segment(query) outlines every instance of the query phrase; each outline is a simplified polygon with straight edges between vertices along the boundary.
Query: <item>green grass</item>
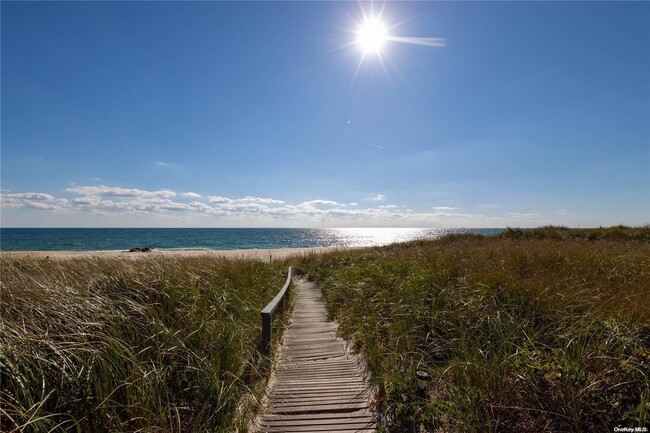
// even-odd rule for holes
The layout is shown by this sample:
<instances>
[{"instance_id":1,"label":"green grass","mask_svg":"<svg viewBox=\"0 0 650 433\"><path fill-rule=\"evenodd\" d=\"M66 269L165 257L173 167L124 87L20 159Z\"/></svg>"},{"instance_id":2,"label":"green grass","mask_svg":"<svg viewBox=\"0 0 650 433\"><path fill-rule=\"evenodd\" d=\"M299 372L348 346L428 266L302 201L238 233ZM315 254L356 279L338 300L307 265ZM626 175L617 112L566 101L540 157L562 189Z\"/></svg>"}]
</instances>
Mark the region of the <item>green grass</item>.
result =
<instances>
[{"instance_id":1,"label":"green grass","mask_svg":"<svg viewBox=\"0 0 650 433\"><path fill-rule=\"evenodd\" d=\"M334 253L303 258L298 267L321 285L329 312L340 324L340 332L353 340L366 359L377 384L378 408L382 411L386 431L486 432L511 431L560 432L612 431L614 425L637 426L650 423L650 227L577 230L549 226L531 231L509 230L497 237L454 235L435 241L422 241L379 248ZM424 392L419 391L414 377L417 370L427 371L432 379Z\"/></svg>"},{"instance_id":2,"label":"green grass","mask_svg":"<svg viewBox=\"0 0 650 433\"><path fill-rule=\"evenodd\" d=\"M504 238L524 239L569 240L597 241L599 240L620 241L624 242L627 241L650 242L650 225L639 227L628 227L620 225L606 228L571 229L561 226L546 226L537 228L530 230L524 230L509 228L497 236Z\"/></svg>"},{"instance_id":3,"label":"green grass","mask_svg":"<svg viewBox=\"0 0 650 433\"><path fill-rule=\"evenodd\" d=\"M32 432L67 431L92 432L181 432L232 431L246 426L268 369L268 359L256 355L260 332L260 311L275 295L286 279L286 267L283 263L264 264L253 261L231 261L209 258L76 259L72 260L15 259L1 258L2 301L0 305L0 430Z\"/></svg>"}]
</instances>

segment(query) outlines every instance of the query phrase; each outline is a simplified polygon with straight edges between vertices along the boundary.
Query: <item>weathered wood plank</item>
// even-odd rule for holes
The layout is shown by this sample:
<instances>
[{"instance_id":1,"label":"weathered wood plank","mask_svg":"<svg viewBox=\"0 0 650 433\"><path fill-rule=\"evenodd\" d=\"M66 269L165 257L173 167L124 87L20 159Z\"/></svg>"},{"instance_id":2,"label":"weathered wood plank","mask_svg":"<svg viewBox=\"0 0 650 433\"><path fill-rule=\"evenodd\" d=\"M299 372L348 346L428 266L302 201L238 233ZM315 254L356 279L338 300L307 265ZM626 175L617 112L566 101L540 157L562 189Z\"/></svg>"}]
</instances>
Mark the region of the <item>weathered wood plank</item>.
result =
<instances>
[{"instance_id":1,"label":"weathered wood plank","mask_svg":"<svg viewBox=\"0 0 650 433\"><path fill-rule=\"evenodd\" d=\"M366 426L374 423L374 416L365 416L367 417L345 418L324 418L302 419L282 420L266 421L262 421L262 426L266 427L295 426L314 426L321 425L325 426L334 424L335 425L339 425L362 424Z\"/></svg>"},{"instance_id":2,"label":"weathered wood plank","mask_svg":"<svg viewBox=\"0 0 650 433\"><path fill-rule=\"evenodd\" d=\"M367 390L367 387L360 385L352 385L347 387L339 386L318 386L305 388L293 387L288 387L276 388L275 392L280 394L285 393L309 393L328 392L337 391L337 390L341 393L345 393L353 391L361 390L363 391Z\"/></svg>"},{"instance_id":3,"label":"weathered wood plank","mask_svg":"<svg viewBox=\"0 0 650 433\"><path fill-rule=\"evenodd\" d=\"M297 415L292 419L299 420L326 419L350 419L370 416L374 416L374 414L368 410L359 410L348 412L343 414L339 413L306 414L301 415ZM269 413L264 415L263 419L270 421L278 421L286 418L283 416Z\"/></svg>"},{"instance_id":4,"label":"weathered wood plank","mask_svg":"<svg viewBox=\"0 0 650 433\"><path fill-rule=\"evenodd\" d=\"M309 432L316 431L319 433L360 433L373 432L375 431L374 427L372 428L355 429L351 429L341 426L342 430L338 428L331 426L325 430L314 430L309 426L304 428L298 427L299 428L290 427L270 428L262 430L260 431L271 433L286 433Z\"/></svg>"},{"instance_id":5,"label":"weathered wood plank","mask_svg":"<svg viewBox=\"0 0 650 433\"><path fill-rule=\"evenodd\" d=\"M368 396L369 392L368 388L358 387L360 388L342 390L336 394L336 389L322 390L308 390L303 392L302 390L290 391L279 390L278 393L274 392L272 396L269 396L270 399L282 397L287 398L307 398L311 395L320 396L324 398L331 396L343 398L353 398L361 395Z\"/></svg>"},{"instance_id":6,"label":"weathered wood plank","mask_svg":"<svg viewBox=\"0 0 650 433\"><path fill-rule=\"evenodd\" d=\"M288 407L292 406L303 407L318 405L319 406L326 406L351 404L356 406L361 403L366 403L368 399L368 395L363 393L354 395L341 397L342 396L331 396L327 398L324 397L320 399L316 398L305 399L297 398L286 398L274 397L270 399L270 407ZM357 407L357 409L363 409L367 408L367 404Z\"/></svg>"},{"instance_id":7,"label":"weathered wood plank","mask_svg":"<svg viewBox=\"0 0 650 433\"><path fill-rule=\"evenodd\" d=\"M367 403L361 403L351 402L353 403L339 404L330 404L299 406L271 406L270 410L278 414L293 414L310 413L328 411L330 412L337 411L356 410L368 407Z\"/></svg>"},{"instance_id":8,"label":"weathered wood plank","mask_svg":"<svg viewBox=\"0 0 650 433\"><path fill-rule=\"evenodd\" d=\"M262 427L260 431L267 432L285 432L289 433L298 432L334 432L339 433L349 431L355 432L364 431L375 431L368 428L374 428L374 425L369 425L366 423L359 423L355 424L327 425L290 426Z\"/></svg>"}]
</instances>

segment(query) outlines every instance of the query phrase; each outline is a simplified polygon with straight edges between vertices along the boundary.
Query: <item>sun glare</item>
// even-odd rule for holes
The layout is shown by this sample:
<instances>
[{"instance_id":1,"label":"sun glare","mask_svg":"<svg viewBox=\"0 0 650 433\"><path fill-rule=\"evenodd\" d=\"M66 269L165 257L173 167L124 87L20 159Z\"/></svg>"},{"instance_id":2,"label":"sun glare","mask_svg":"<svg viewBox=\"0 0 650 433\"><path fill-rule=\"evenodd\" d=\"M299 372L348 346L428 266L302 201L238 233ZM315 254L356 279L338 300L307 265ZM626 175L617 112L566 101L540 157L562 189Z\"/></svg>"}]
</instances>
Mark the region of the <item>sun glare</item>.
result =
<instances>
[{"instance_id":1,"label":"sun glare","mask_svg":"<svg viewBox=\"0 0 650 433\"><path fill-rule=\"evenodd\" d=\"M357 44L363 49L364 53L375 53L379 54L388 37L388 33L387 28L383 22L377 18L368 18L360 27L357 33Z\"/></svg>"},{"instance_id":2,"label":"sun glare","mask_svg":"<svg viewBox=\"0 0 650 433\"><path fill-rule=\"evenodd\" d=\"M344 31L351 36L340 48L354 47L356 52L360 53L357 66L353 76L355 80L366 62L373 68L379 64L388 77L387 63L393 64L390 58L395 45L400 44L416 45L434 47L446 47L446 38L413 36L400 36L395 34L405 21L395 24L393 15L383 7L386 3L379 9L372 8L372 2L369 9L365 9L366 3L359 3L359 17L348 16L351 26Z\"/></svg>"}]
</instances>

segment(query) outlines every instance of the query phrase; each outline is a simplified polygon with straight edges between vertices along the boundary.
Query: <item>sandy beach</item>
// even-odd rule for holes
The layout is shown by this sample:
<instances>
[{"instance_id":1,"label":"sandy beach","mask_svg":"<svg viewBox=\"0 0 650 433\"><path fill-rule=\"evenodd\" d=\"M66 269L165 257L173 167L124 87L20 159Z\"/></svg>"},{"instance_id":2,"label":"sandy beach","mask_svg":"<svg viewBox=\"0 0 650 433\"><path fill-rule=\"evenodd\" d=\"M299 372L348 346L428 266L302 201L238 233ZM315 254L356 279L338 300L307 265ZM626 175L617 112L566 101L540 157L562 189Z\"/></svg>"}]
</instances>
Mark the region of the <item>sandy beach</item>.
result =
<instances>
[{"instance_id":1,"label":"sandy beach","mask_svg":"<svg viewBox=\"0 0 650 433\"><path fill-rule=\"evenodd\" d=\"M173 256L180 257L203 256L224 257L230 259L253 259L263 261L267 261L309 254L318 254L328 252L353 249L346 247L313 247L309 248L252 249L226 250L155 250L148 252L104 251L0 251L0 258L40 258L61 259L69 259L95 257L138 259L145 257L166 257Z\"/></svg>"}]
</instances>

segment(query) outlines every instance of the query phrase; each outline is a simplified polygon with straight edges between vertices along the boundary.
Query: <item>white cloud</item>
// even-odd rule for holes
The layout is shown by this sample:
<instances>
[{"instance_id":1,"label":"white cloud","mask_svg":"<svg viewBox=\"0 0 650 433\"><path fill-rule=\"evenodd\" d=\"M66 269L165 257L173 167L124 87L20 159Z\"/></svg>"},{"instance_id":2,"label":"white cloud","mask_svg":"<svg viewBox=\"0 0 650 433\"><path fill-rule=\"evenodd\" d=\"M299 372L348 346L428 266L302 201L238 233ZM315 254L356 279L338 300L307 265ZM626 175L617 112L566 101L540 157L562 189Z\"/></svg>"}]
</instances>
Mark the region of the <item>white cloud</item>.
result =
<instances>
[{"instance_id":1,"label":"white cloud","mask_svg":"<svg viewBox=\"0 0 650 433\"><path fill-rule=\"evenodd\" d=\"M73 205L87 206L96 205L102 202L102 198L95 196L92 196L88 197L81 197L72 199L71 201Z\"/></svg>"},{"instance_id":2,"label":"white cloud","mask_svg":"<svg viewBox=\"0 0 650 433\"><path fill-rule=\"evenodd\" d=\"M84 196L103 196L126 197L172 197L177 196L175 192L168 189L164 189L155 191L149 191L137 189L129 189L118 187L110 187L101 185L99 186L92 186L70 187L65 189L66 192Z\"/></svg>"},{"instance_id":3,"label":"white cloud","mask_svg":"<svg viewBox=\"0 0 650 433\"><path fill-rule=\"evenodd\" d=\"M170 167L171 165L172 164L165 162L161 161L157 161L153 163L155 164L155 165L163 167Z\"/></svg>"},{"instance_id":4,"label":"white cloud","mask_svg":"<svg viewBox=\"0 0 650 433\"><path fill-rule=\"evenodd\" d=\"M188 206L189 206L196 211L200 213L211 213L214 209L214 208L204 203L197 201L193 201L188 204Z\"/></svg>"},{"instance_id":5,"label":"white cloud","mask_svg":"<svg viewBox=\"0 0 650 433\"><path fill-rule=\"evenodd\" d=\"M231 199L226 197L218 196L208 196L208 201L212 203L231 203L234 201Z\"/></svg>"},{"instance_id":6,"label":"white cloud","mask_svg":"<svg viewBox=\"0 0 650 433\"><path fill-rule=\"evenodd\" d=\"M186 192L181 194L183 197L190 198L200 198L201 196L202 195L192 192Z\"/></svg>"},{"instance_id":7,"label":"white cloud","mask_svg":"<svg viewBox=\"0 0 650 433\"><path fill-rule=\"evenodd\" d=\"M358 206L358 203L354 202L352 202L348 204L350 205L348 206Z\"/></svg>"},{"instance_id":8,"label":"white cloud","mask_svg":"<svg viewBox=\"0 0 650 433\"><path fill-rule=\"evenodd\" d=\"M192 208L190 205L181 203L174 202L168 201L170 202L160 203L156 205L155 210L169 210L174 211L191 210Z\"/></svg>"},{"instance_id":9,"label":"white cloud","mask_svg":"<svg viewBox=\"0 0 650 433\"><path fill-rule=\"evenodd\" d=\"M374 197L368 197L367 199L371 201L381 201L385 200L385 196L380 194L379 194Z\"/></svg>"},{"instance_id":10,"label":"white cloud","mask_svg":"<svg viewBox=\"0 0 650 433\"><path fill-rule=\"evenodd\" d=\"M49 194L43 193L29 192L25 193L3 194L2 198L10 200L15 199L21 199L41 201L51 201L55 199L55 197Z\"/></svg>"},{"instance_id":11,"label":"white cloud","mask_svg":"<svg viewBox=\"0 0 650 433\"><path fill-rule=\"evenodd\" d=\"M301 203L301 205L306 206L346 206L344 205L340 205L338 202L329 200L314 199L316 200L312 200Z\"/></svg>"},{"instance_id":12,"label":"white cloud","mask_svg":"<svg viewBox=\"0 0 650 433\"><path fill-rule=\"evenodd\" d=\"M56 199L53 195L44 193L32 192L25 193L20 193L0 194L0 206L7 208L27 208L52 211L62 211L68 203L68 199Z\"/></svg>"},{"instance_id":13,"label":"white cloud","mask_svg":"<svg viewBox=\"0 0 650 433\"><path fill-rule=\"evenodd\" d=\"M240 199L236 200L236 202L241 203L248 203L271 204L284 204L285 202L280 200L276 200L269 198L265 198L249 196L247 196Z\"/></svg>"},{"instance_id":14,"label":"white cloud","mask_svg":"<svg viewBox=\"0 0 650 433\"><path fill-rule=\"evenodd\" d=\"M458 209L454 207L438 206L434 206L433 209L435 211L445 212L446 211L452 211Z\"/></svg>"}]
</instances>

